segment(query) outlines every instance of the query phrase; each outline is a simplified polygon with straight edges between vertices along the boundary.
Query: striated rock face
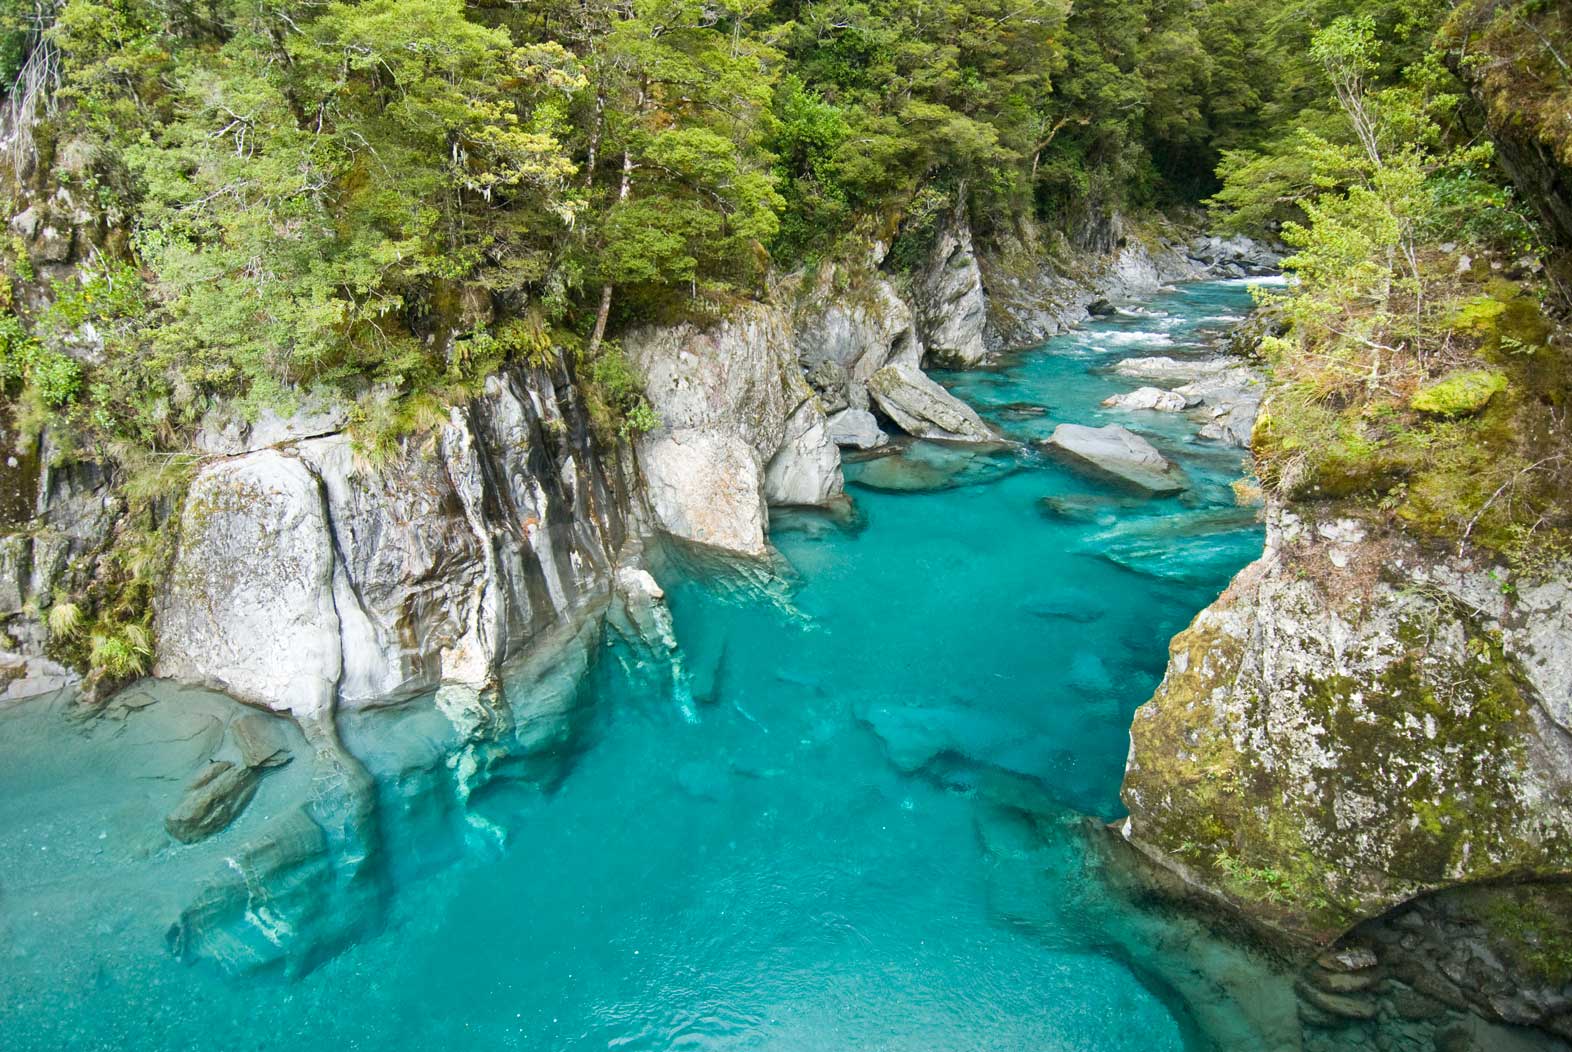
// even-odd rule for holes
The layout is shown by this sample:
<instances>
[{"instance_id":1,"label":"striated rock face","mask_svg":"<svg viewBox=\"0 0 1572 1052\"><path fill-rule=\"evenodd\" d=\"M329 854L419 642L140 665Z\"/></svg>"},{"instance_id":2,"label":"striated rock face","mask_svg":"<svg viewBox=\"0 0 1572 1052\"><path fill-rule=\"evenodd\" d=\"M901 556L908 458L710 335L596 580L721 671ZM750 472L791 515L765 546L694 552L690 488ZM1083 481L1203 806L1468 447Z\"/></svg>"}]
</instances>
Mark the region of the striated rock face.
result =
<instances>
[{"instance_id":1,"label":"striated rock face","mask_svg":"<svg viewBox=\"0 0 1572 1052\"><path fill-rule=\"evenodd\" d=\"M473 793L499 778L551 777L552 756L566 755L583 718L578 686L595 650L609 596L636 578L640 528L618 456L597 450L565 366L509 370L490 377L481 396L451 411L447 424L385 465L357 459L348 436L286 422L260 433L283 437L252 451L208 459L198 470L183 508L173 573L156 606L159 676L219 688L234 697L294 717L306 747L286 752L275 722L254 714L230 722L231 751L198 771L164 826L179 841L244 837L224 846L226 860L182 911L167 935L173 953L239 974L266 967L306 970L380 923L386 892L380 854L383 825L456 820L485 837L497 834L467 807ZM310 775L261 819L241 812L277 775L261 776L291 758ZM643 616L625 635L662 626L658 589L639 600ZM242 448L255 444L258 428L235 433Z\"/></svg>"},{"instance_id":2,"label":"striated rock face","mask_svg":"<svg viewBox=\"0 0 1572 1052\"><path fill-rule=\"evenodd\" d=\"M454 412L429 447L407 449L397 462L375 468L356 462L347 435L337 434L210 461L196 474L181 517L179 546L168 589L157 603L158 675L208 686L307 722L328 717L336 707L384 703L450 683L480 691L494 684L499 666L545 627L572 615L604 594L628 527L620 477L596 454L564 373L513 370L493 376L480 399Z\"/></svg>"},{"instance_id":3,"label":"striated rock face","mask_svg":"<svg viewBox=\"0 0 1572 1052\"><path fill-rule=\"evenodd\" d=\"M949 367L966 368L978 364L987 354L984 332L986 323L987 304L970 228L963 211L955 211L941 224L934 248L926 265L913 278L913 292L920 332L928 362Z\"/></svg>"},{"instance_id":4,"label":"striated rock face","mask_svg":"<svg viewBox=\"0 0 1572 1052\"><path fill-rule=\"evenodd\" d=\"M15 651L0 658L0 697L20 698L50 692L77 680L75 674L42 656L48 634L40 614L60 594L68 594L84 585L109 537L121 505L102 466L91 462L57 463L53 440L47 433L32 450L14 458L17 463L6 483L13 506L12 532L0 536L0 626L10 643L0 640L0 649Z\"/></svg>"},{"instance_id":5,"label":"striated rock face","mask_svg":"<svg viewBox=\"0 0 1572 1052\"><path fill-rule=\"evenodd\" d=\"M826 504L842 493L840 458L819 399L804 379L795 354L789 320L780 309L764 304L749 304L715 326L703 328L690 324L639 329L623 338L626 351L644 380L646 394L662 423L638 443L638 456L653 516L658 527L681 539L755 556L765 552L766 504Z\"/></svg>"},{"instance_id":6,"label":"striated rock face","mask_svg":"<svg viewBox=\"0 0 1572 1052\"><path fill-rule=\"evenodd\" d=\"M1206 893L1223 897L1260 922L1295 937L1322 943L1409 900L1456 885L1498 880L1559 881L1572 877L1572 741L1567 728L1572 612L1565 585L1556 581L1504 596L1504 570L1424 549L1409 537L1355 518L1303 518L1279 507L1270 511L1266 552L1172 643L1168 672L1153 699L1136 714L1123 794L1130 815L1122 831L1135 845Z\"/></svg>"}]
</instances>

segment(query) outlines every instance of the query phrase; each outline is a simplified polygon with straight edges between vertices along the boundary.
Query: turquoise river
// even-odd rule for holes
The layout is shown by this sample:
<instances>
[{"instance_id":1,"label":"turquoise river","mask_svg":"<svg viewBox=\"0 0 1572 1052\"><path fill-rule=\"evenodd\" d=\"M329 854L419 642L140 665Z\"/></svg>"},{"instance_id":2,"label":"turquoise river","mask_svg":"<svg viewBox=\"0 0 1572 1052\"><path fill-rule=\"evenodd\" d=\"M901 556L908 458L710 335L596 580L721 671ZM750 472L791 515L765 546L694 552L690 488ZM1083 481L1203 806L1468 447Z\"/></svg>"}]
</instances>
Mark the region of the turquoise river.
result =
<instances>
[{"instance_id":1,"label":"turquoise river","mask_svg":"<svg viewBox=\"0 0 1572 1052\"><path fill-rule=\"evenodd\" d=\"M771 531L780 556L771 574L701 565L690 552L658 559L690 689L660 689L603 646L579 690L581 716L546 764L474 796L464 820L384 822L387 901L375 926L311 968L235 976L172 955L165 934L195 871L158 825L181 783L146 775L135 756L185 739L160 711L222 704L197 692L151 687L156 702L107 729L71 722L64 700L28 702L0 712L0 1049L293 1049L750 1050L936 1052L968 1049L1100 1052L1263 1047L1259 1030L1287 996L1284 982L1189 919L1148 904L1108 876L1114 857L1101 824L1116 819L1131 716L1161 678L1168 641L1261 549L1261 526L1229 485L1247 472L1244 451L1200 440L1186 415L1101 409L1102 398L1133 386L1106 372L1121 356L1206 354L1251 305L1246 281L1187 284L980 371L939 377L1019 444L983 454L926 444L846 465L854 514L776 513ZM1181 464L1194 485L1179 499L1134 500L1063 467L1032 445L1062 422L1124 422ZM341 726L345 740L377 775L377 726ZM282 768L250 807L264 815L297 776ZM383 719L419 726L430 700Z\"/></svg>"}]
</instances>

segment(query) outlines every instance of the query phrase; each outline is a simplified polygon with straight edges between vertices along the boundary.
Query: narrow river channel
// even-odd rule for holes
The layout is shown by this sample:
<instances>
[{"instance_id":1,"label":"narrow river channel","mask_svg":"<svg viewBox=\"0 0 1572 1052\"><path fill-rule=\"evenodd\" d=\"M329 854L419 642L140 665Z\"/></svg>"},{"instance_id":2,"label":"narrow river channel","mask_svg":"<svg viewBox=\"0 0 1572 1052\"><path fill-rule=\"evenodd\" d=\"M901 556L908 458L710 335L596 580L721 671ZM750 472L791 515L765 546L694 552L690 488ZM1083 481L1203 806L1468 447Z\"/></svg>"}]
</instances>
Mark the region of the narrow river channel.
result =
<instances>
[{"instance_id":1,"label":"narrow river channel","mask_svg":"<svg viewBox=\"0 0 1572 1052\"><path fill-rule=\"evenodd\" d=\"M669 1050L1160 1050L1204 1047L1229 1032L1226 996L1204 1005L1169 955L1197 945L1193 929L1125 903L1105 887L1084 819L1115 820L1131 715L1160 679L1168 642L1261 549L1262 529L1229 485L1246 472L1244 450L1202 440L1186 414L1102 409L1103 397L1138 386L1106 371L1124 356L1205 356L1251 305L1245 282L1190 284L1007 359L996 369L939 377L1020 445L985 453L920 443L846 467L855 514L776 513L771 532L780 555L775 577L719 571L673 555L659 576L668 593L688 687L671 692L604 654L585 681L589 714L560 770L476 796L471 821L445 845L418 842L428 823L383 824L394 888L385 926L303 976L235 979L175 961L164 946L161 884L176 878L151 862L134 871L96 865L89 846L122 834L103 798L126 772L87 771L89 751L59 745L58 708L3 712L0 1049L48 1048ZM1033 445L1061 422L1125 424L1182 466L1192 486L1178 498L1138 499L1072 471ZM377 774L376 727L344 727L345 739Z\"/></svg>"}]
</instances>

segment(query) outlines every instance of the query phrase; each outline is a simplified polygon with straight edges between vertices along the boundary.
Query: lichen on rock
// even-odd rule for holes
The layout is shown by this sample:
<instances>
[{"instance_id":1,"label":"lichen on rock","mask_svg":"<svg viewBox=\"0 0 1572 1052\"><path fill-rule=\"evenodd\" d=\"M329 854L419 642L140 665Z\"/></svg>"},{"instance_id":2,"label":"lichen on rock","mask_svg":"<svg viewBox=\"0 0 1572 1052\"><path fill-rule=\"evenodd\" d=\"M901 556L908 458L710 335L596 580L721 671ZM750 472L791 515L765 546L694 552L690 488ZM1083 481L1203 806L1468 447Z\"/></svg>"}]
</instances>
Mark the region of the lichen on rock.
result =
<instances>
[{"instance_id":1,"label":"lichen on rock","mask_svg":"<svg viewBox=\"0 0 1572 1052\"><path fill-rule=\"evenodd\" d=\"M1294 937L1322 942L1419 894L1458 884L1492 879L1572 876L1572 748L1552 716L1561 702L1545 694L1529 665L1537 656L1524 643L1524 617L1492 587L1491 568L1435 555L1405 536L1357 518L1302 519L1279 506L1271 511L1266 552L1173 642L1168 671L1153 699L1136 714L1123 793L1130 814L1123 833L1152 856L1182 872L1196 887L1230 900L1255 918Z\"/></svg>"}]
</instances>

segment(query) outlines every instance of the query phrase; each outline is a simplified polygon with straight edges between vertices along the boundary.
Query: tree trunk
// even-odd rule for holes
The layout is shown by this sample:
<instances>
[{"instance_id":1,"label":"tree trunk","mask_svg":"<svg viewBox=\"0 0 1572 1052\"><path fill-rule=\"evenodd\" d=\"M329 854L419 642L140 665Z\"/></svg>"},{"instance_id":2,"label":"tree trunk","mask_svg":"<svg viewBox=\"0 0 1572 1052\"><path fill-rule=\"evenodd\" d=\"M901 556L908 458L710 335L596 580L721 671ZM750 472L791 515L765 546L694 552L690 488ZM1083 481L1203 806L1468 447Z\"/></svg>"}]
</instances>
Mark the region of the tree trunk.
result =
<instances>
[{"instance_id":1,"label":"tree trunk","mask_svg":"<svg viewBox=\"0 0 1572 1052\"><path fill-rule=\"evenodd\" d=\"M589 138L587 158L583 188L587 190L592 186L598 159L598 148L604 122L604 96L597 90L594 107L594 117Z\"/></svg>"},{"instance_id":2,"label":"tree trunk","mask_svg":"<svg viewBox=\"0 0 1572 1052\"><path fill-rule=\"evenodd\" d=\"M595 324L587 352L587 358L593 359L603 341L610 310L614 288L608 281L603 286ZM631 172L633 168L631 153L625 149L623 153L621 174L618 197L619 204L625 202L629 197Z\"/></svg>"}]
</instances>

